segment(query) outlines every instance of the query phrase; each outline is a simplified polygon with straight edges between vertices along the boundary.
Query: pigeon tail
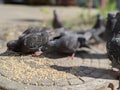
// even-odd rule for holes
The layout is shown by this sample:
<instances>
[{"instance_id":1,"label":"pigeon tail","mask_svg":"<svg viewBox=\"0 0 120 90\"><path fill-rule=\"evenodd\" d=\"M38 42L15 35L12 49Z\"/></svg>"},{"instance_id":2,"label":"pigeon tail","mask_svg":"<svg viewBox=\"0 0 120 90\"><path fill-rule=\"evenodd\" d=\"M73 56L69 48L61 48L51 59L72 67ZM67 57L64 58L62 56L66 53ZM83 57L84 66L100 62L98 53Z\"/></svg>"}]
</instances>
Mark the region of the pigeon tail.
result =
<instances>
[{"instance_id":1,"label":"pigeon tail","mask_svg":"<svg viewBox=\"0 0 120 90\"><path fill-rule=\"evenodd\" d=\"M103 20L103 18L101 14L99 14L98 13L97 18L95 25L92 27L95 29L100 28Z\"/></svg>"},{"instance_id":2,"label":"pigeon tail","mask_svg":"<svg viewBox=\"0 0 120 90\"><path fill-rule=\"evenodd\" d=\"M57 15L56 10L53 10L54 19L55 18L57 18Z\"/></svg>"},{"instance_id":3,"label":"pigeon tail","mask_svg":"<svg viewBox=\"0 0 120 90\"><path fill-rule=\"evenodd\" d=\"M63 27L62 23L61 22L58 17L56 10L54 10L53 13L53 20L52 25L54 29Z\"/></svg>"}]
</instances>

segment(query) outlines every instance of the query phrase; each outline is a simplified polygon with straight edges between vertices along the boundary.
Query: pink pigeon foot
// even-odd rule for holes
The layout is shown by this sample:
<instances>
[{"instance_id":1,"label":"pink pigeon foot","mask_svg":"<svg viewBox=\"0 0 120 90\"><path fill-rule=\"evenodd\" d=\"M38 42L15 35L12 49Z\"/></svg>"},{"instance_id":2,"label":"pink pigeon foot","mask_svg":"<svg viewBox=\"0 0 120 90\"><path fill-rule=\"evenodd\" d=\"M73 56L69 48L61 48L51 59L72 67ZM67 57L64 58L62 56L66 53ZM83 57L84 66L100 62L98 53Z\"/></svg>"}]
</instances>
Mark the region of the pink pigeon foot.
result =
<instances>
[{"instance_id":1,"label":"pink pigeon foot","mask_svg":"<svg viewBox=\"0 0 120 90\"><path fill-rule=\"evenodd\" d=\"M32 53L32 57L37 57L41 55L42 53L42 51L36 51L33 55Z\"/></svg>"},{"instance_id":2,"label":"pink pigeon foot","mask_svg":"<svg viewBox=\"0 0 120 90\"><path fill-rule=\"evenodd\" d=\"M68 57L72 60L73 60L75 56L74 52L71 56Z\"/></svg>"}]
</instances>

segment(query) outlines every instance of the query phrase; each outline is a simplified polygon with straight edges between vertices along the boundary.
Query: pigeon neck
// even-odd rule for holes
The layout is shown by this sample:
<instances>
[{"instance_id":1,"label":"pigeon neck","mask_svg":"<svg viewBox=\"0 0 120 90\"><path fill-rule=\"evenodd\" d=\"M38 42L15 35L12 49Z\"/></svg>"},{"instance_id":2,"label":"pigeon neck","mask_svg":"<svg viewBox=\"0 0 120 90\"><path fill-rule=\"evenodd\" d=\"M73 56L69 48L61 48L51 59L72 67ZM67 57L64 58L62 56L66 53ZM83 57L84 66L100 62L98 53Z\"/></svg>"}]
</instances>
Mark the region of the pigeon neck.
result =
<instances>
[{"instance_id":1,"label":"pigeon neck","mask_svg":"<svg viewBox=\"0 0 120 90\"><path fill-rule=\"evenodd\" d=\"M100 17L98 20L98 25L101 26L102 24L102 19Z\"/></svg>"}]
</instances>

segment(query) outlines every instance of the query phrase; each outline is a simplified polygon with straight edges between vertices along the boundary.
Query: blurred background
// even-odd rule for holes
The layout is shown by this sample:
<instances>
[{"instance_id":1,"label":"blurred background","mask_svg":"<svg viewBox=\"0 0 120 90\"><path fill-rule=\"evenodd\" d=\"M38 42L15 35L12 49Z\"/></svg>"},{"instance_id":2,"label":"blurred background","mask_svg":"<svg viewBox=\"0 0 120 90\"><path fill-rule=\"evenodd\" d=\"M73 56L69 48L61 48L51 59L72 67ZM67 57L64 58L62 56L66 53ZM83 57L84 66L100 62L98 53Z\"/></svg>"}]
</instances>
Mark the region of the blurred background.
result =
<instances>
[{"instance_id":1,"label":"blurred background","mask_svg":"<svg viewBox=\"0 0 120 90\"><path fill-rule=\"evenodd\" d=\"M51 23L53 18L53 10L56 10L59 18L61 20L65 27L70 28L73 30L84 30L91 29L95 23L96 19L97 19L96 16L97 14L101 14L106 21L108 11L109 12L115 12L120 9L120 0L0 0L0 29L3 33L0 34L2 37L3 35L6 41L11 40L17 37L21 34L21 31L23 31L29 26L41 26L52 27ZM15 31L13 32L11 34L11 31Z\"/></svg>"},{"instance_id":2,"label":"blurred background","mask_svg":"<svg viewBox=\"0 0 120 90\"><path fill-rule=\"evenodd\" d=\"M37 22L44 18L44 20L48 20L48 23L50 23L50 18L52 18L52 11L53 9L57 9L57 11L62 20L65 24L66 25L70 26L75 24L93 24L94 22L94 18L92 17L99 13L103 15L104 19L105 17L106 19L108 11L109 12L113 12L120 9L120 0L0 0L1 6L1 10L3 14L1 14L2 19L4 19L3 21L1 20L0 22L4 22L7 18L7 23L9 18L9 17L15 21L15 19L18 19L22 17L25 17L25 14L31 12L29 16L26 15L26 22L29 17L32 18L27 22L35 21ZM14 18L16 17L16 16L15 12L19 13L18 18ZM68 18L70 17L71 18L71 22L70 22ZM38 8L38 11L36 12L36 8ZM76 21L72 22L72 20L73 19ZM25 21L25 20L20 19L22 20L20 21ZM40 14L44 14L42 15L40 17ZM39 14L39 18L37 17ZM12 15L10 14L13 13ZM75 19L78 18L80 19ZM68 19L68 20L64 20L67 19ZM19 8L19 12L18 10ZM36 13L36 15L34 14ZM11 17L15 17L13 18ZM49 20L47 19L49 18ZM17 20L19 21L21 20ZM6 16L8 17L5 17ZM43 18L40 18L41 17ZM73 18L74 17L76 18Z\"/></svg>"}]
</instances>

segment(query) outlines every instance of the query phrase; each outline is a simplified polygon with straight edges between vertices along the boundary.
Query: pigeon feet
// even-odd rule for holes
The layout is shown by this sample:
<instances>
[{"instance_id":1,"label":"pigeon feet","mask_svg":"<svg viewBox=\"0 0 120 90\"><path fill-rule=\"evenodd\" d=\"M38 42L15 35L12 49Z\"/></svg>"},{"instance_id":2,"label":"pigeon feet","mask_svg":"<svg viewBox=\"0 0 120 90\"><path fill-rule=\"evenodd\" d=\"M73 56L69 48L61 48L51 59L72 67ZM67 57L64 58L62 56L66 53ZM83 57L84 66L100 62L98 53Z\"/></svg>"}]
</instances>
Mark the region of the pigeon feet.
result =
<instances>
[{"instance_id":1,"label":"pigeon feet","mask_svg":"<svg viewBox=\"0 0 120 90\"><path fill-rule=\"evenodd\" d=\"M74 52L71 56L68 57L72 60L73 60L75 56Z\"/></svg>"},{"instance_id":2,"label":"pigeon feet","mask_svg":"<svg viewBox=\"0 0 120 90\"><path fill-rule=\"evenodd\" d=\"M32 53L32 57L37 57L41 55L42 53L42 51L36 51L33 55Z\"/></svg>"}]
</instances>

